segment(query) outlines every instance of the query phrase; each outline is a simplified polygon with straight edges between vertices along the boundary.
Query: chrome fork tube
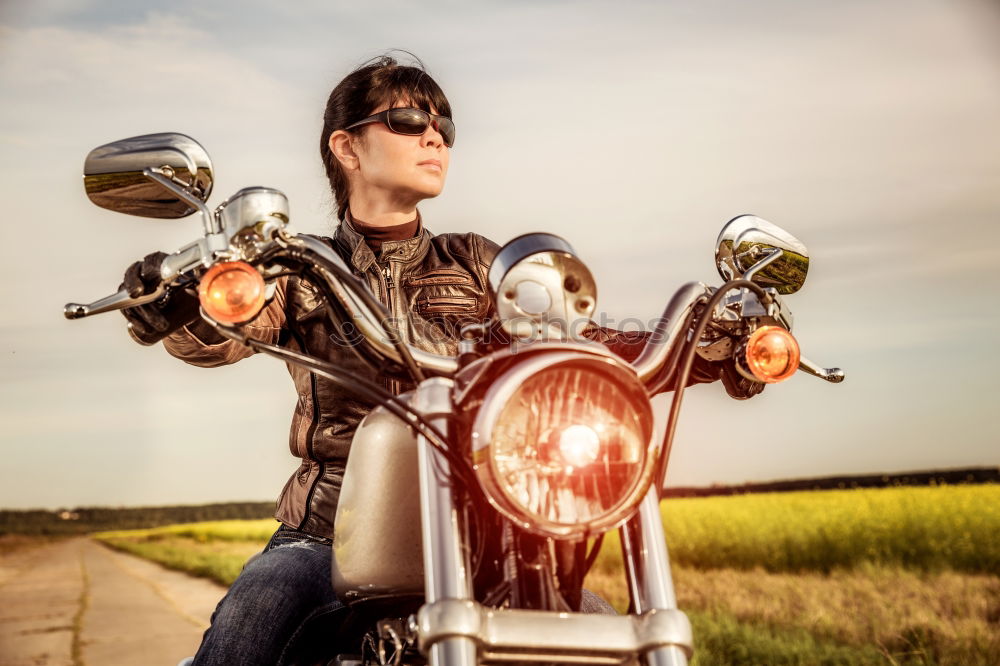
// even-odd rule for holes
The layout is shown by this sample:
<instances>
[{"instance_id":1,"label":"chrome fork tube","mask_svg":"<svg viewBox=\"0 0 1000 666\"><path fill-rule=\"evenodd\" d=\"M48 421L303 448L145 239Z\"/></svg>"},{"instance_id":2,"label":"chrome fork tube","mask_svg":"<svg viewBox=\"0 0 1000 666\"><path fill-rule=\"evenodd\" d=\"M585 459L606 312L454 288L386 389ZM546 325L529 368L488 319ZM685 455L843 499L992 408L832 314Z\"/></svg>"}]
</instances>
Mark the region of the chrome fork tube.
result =
<instances>
[{"instance_id":1,"label":"chrome fork tube","mask_svg":"<svg viewBox=\"0 0 1000 666\"><path fill-rule=\"evenodd\" d=\"M450 466L447 458L422 435L417 437L426 604L430 604L443 599L472 600L472 589L467 553L463 541L463 532L449 479ZM439 430L447 435L448 417L452 411L452 380L438 377L425 380L417 387L413 402L414 407ZM431 646L428 656L430 666L472 666L476 663L477 649L475 641L467 637L445 638Z\"/></svg>"},{"instance_id":2,"label":"chrome fork tube","mask_svg":"<svg viewBox=\"0 0 1000 666\"><path fill-rule=\"evenodd\" d=\"M638 615L655 610L673 610L678 607L669 562L669 558L659 508L659 499L656 487L651 487L641 504L637 514L620 528L623 557L633 605ZM680 646L672 645L651 650L644 655L646 664L650 666L687 666L689 654Z\"/></svg>"}]
</instances>

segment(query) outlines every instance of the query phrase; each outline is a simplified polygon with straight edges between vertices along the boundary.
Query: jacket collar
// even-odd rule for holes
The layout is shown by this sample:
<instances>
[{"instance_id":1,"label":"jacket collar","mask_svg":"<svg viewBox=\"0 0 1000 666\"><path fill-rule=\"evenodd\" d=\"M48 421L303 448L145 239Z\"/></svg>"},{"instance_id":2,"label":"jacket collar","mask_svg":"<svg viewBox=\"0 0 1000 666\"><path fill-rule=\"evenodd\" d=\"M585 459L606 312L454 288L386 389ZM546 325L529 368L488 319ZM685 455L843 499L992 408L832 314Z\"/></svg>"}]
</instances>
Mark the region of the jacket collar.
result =
<instances>
[{"instance_id":1,"label":"jacket collar","mask_svg":"<svg viewBox=\"0 0 1000 666\"><path fill-rule=\"evenodd\" d=\"M340 223L334 233L333 240L346 251L345 255L350 256L350 262L355 269L363 273L367 271L376 261L376 257L365 241L363 235L354 227L352 218L348 209L344 222ZM382 249L381 254L384 261L391 261L408 262L424 255L429 247L432 234L423 227L422 219L418 210L418 229L416 235L412 238L396 241L386 241L382 243Z\"/></svg>"}]
</instances>

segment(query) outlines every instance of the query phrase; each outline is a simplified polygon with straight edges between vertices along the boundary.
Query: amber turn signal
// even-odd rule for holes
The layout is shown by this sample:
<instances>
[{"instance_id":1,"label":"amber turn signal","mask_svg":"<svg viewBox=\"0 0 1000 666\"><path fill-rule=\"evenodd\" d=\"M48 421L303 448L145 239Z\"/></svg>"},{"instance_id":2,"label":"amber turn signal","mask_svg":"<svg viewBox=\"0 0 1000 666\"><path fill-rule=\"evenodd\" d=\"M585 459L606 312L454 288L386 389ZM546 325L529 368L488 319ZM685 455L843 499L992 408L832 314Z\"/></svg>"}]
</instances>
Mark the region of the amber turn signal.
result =
<instances>
[{"instance_id":1,"label":"amber turn signal","mask_svg":"<svg viewBox=\"0 0 1000 666\"><path fill-rule=\"evenodd\" d=\"M791 377L798 369L800 357L800 350L797 342L790 332L778 326L764 326L755 330L748 339L745 348L745 359L747 367L758 381L766 383L776 383Z\"/></svg>"},{"instance_id":2,"label":"amber turn signal","mask_svg":"<svg viewBox=\"0 0 1000 666\"><path fill-rule=\"evenodd\" d=\"M244 261L218 263L213 266L202 276L199 285L199 300L204 311L215 320L221 323L236 324L248 321L258 314L265 302L265 286L264 279L258 271Z\"/></svg>"}]
</instances>

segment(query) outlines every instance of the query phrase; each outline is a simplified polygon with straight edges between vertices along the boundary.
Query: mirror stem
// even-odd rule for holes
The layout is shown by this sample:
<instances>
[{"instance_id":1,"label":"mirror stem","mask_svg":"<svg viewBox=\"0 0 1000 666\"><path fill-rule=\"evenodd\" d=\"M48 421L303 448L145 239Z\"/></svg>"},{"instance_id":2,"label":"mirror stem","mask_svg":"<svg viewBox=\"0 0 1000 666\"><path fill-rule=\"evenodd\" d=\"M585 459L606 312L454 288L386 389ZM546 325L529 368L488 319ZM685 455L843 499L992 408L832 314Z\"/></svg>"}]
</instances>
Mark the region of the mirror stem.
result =
<instances>
[{"instance_id":1,"label":"mirror stem","mask_svg":"<svg viewBox=\"0 0 1000 666\"><path fill-rule=\"evenodd\" d=\"M742 279L751 280L756 273L779 258L784 254L784 250L778 248L763 259L752 266L746 271L742 277Z\"/></svg>"},{"instance_id":2,"label":"mirror stem","mask_svg":"<svg viewBox=\"0 0 1000 666\"><path fill-rule=\"evenodd\" d=\"M147 178L159 184L175 194L184 201L195 208L202 214L204 227L206 235L218 233L222 231L213 215L205 203L198 198L193 196L185 189L176 184L173 180L163 175L158 169L150 168L145 168L142 173Z\"/></svg>"}]
</instances>

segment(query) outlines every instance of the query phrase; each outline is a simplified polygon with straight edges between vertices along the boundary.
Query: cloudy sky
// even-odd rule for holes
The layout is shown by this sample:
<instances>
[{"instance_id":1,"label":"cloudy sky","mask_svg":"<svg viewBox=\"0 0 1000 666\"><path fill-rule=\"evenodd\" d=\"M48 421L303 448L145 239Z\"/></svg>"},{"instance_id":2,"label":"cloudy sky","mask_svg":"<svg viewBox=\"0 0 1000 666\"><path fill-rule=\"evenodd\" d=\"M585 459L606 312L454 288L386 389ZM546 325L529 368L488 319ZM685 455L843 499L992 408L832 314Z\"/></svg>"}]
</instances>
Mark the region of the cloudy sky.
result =
<instances>
[{"instance_id":1,"label":"cloudy sky","mask_svg":"<svg viewBox=\"0 0 1000 666\"><path fill-rule=\"evenodd\" d=\"M748 403L730 401L718 385L688 392L669 478L676 485L999 464L996 273L1000 265L1000 9L979 0L840 2L425 2L173 2L46 0L0 5L0 180L5 210L0 319L0 507L162 504L273 498L296 465L286 446L294 394L282 363L263 357L215 370L197 369L129 341L118 313L70 323L60 313L66 301L89 301L115 290L128 263L155 249L173 250L199 234L199 220L159 221L116 215L88 203L79 176L89 149L126 136L163 131L187 132L207 147L216 168L215 203L244 185L268 185L287 192L296 229L328 234L333 216L317 149L323 103L332 86L355 65L390 48L406 48L420 57L451 98L459 133L445 194L420 208L433 231L476 231L501 243L521 233L544 230L565 236L594 271L600 290L599 309L612 319L656 317L676 288L690 279L719 283L712 259L717 230L737 213L752 212L787 228L808 246L813 260L805 289L789 299L805 355L819 363L844 367L849 378L837 387L801 374Z\"/></svg>"}]
</instances>

